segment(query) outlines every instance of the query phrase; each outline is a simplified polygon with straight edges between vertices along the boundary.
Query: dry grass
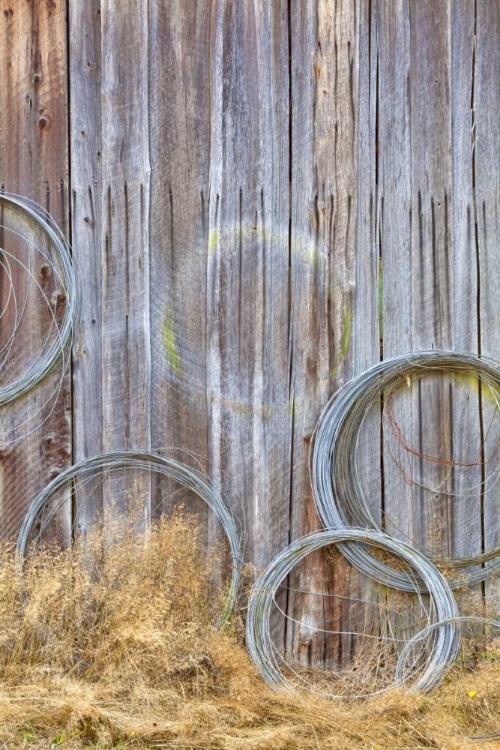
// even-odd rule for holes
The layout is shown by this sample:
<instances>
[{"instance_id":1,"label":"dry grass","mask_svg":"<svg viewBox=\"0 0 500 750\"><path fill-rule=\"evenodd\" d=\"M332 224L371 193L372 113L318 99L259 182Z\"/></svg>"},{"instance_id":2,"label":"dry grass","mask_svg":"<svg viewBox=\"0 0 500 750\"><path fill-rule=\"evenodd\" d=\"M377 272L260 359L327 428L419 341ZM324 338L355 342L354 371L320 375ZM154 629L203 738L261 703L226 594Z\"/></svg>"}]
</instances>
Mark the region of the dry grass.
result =
<instances>
[{"instance_id":1,"label":"dry grass","mask_svg":"<svg viewBox=\"0 0 500 750\"><path fill-rule=\"evenodd\" d=\"M35 554L25 572L25 601L15 574L12 552L4 549L0 563L0 747L11 748L175 748L245 750L304 748L394 750L398 748L440 748L451 750L500 747L500 742L479 743L461 739L467 734L495 729L495 716L500 729L500 655L491 651L471 672L460 666L436 694L426 697L395 693L361 703L332 703L317 697L293 698L281 696L265 686L252 667L241 644L241 627L236 624L222 633L215 632L211 624L220 602L210 587L211 573L204 565L195 520L178 515L168 522L159 522L146 543L134 533L109 542L103 564L100 539L70 553L51 550Z\"/></svg>"}]
</instances>

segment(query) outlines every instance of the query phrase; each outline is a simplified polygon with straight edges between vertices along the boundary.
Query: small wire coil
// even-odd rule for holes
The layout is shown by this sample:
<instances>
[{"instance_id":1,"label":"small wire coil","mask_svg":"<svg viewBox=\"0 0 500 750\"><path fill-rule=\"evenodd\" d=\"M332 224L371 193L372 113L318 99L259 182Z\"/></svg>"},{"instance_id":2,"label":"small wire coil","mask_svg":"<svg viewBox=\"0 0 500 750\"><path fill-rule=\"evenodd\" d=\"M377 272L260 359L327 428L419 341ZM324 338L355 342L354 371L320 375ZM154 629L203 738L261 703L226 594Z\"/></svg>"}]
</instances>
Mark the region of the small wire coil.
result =
<instances>
[{"instance_id":1,"label":"small wire coil","mask_svg":"<svg viewBox=\"0 0 500 750\"><path fill-rule=\"evenodd\" d=\"M73 480L86 478L97 473L122 469L136 469L159 474L169 478L198 495L215 514L221 524L229 544L232 560L232 569L231 582L224 601L223 609L216 623L217 628L222 627L228 620L236 603L242 562L241 542L234 519L228 507L200 472L176 460L143 450L135 451L115 451L88 458L66 469L47 485L36 497L31 504L22 523L17 542L18 571L22 576L23 567L35 530L39 537L55 514L65 502L65 497L56 498L58 492L72 486Z\"/></svg>"},{"instance_id":2,"label":"small wire coil","mask_svg":"<svg viewBox=\"0 0 500 750\"><path fill-rule=\"evenodd\" d=\"M356 466L356 452L361 432L367 413L383 391L396 379L416 373L420 375L435 371L474 374L498 392L500 388L500 368L497 362L487 358L479 358L473 355L437 350L430 350L401 355L380 362L346 384L336 392L325 407L315 428L310 455L310 471L316 508L324 526L331 529L344 529L353 526L382 531L373 516L362 490ZM452 573L446 577L450 587L455 588L477 584L500 570L500 546L479 554L442 560L434 559L435 564L443 564ZM395 571L374 557L362 545L341 545L340 549L355 567L373 579L388 586L405 591L414 591L414 582L403 572ZM471 566L483 566L478 569L467 571ZM425 591L425 586L421 585L421 592Z\"/></svg>"},{"instance_id":3,"label":"small wire coil","mask_svg":"<svg viewBox=\"0 0 500 750\"><path fill-rule=\"evenodd\" d=\"M249 653L261 675L270 686L283 688L291 692L296 691L296 684L285 677L281 668L286 662L274 645L270 633L270 623L271 609L279 587L297 564L311 553L332 544L342 548L342 552L352 544L362 545L363 550L369 545L394 555L413 568L424 585L431 599L430 615L436 622L458 617L458 608L450 588L441 573L426 557L410 546L381 533L360 529L322 530L296 541L279 553L257 580L251 593L248 607L246 631L246 642ZM411 689L427 692L435 688L443 679L449 666L453 663L459 648L459 632L451 620L440 628L429 649L429 653L421 667L422 672ZM385 692L396 686L404 684L410 677L410 673L402 674L400 669L393 684L378 691L372 695ZM325 697L340 698L344 696L327 693Z\"/></svg>"},{"instance_id":4,"label":"small wire coil","mask_svg":"<svg viewBox=\"0 0 500 750\"><path fill-rule=\"evenodd\" d=\"M500 620L496 620L477 616L457 616L429 624L410 639L406 643L399 656L396 669L396 678L399 682L404 679L408 669L406 663L411 652L415 645L422 641L440 628L445 627L449 624L460 625L463 623L473 623L495 628L500 630ZM473 735L466 738L471 741L488 741L500 738L500 730L495 732L478 735Z\"/></svg>"}]
</instances>

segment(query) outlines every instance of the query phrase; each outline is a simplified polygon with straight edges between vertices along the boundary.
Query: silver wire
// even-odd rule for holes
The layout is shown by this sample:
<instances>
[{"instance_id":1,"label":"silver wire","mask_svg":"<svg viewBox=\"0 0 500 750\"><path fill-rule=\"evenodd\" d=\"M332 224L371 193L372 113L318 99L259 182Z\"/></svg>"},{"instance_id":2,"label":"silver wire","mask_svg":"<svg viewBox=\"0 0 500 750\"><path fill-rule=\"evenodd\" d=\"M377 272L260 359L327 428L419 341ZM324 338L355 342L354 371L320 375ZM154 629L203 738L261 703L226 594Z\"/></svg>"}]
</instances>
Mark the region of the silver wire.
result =
<instances>
[{"instance_id":1,"label":"silver wire","mask_svg":"<svg viewBox=\"0 0 500 750\"><path fill-rule=\"evenodd\" d=\"M356 466L356 451L362 426L367 413L383 392L396 379L416 373L422 375L431 372L475 373L498 394L500 387L500 365L490 358L439 350L429 350L400 355L380 362L346 384L334 394L323 411L314 431L310 455L310 470L315 504L323 525L331 529L344 529L353 526L382 531L374 518L362 489ZM500 570L500 547L495 547L480 554L433 561L456 573L446 576L451 588L471 586L484 580ZM393 570L384 563L376 559L363 546L352 544L339 547L352 565L373 579L390 587L405 591L414 591L414 585L406 573ZM465 570L478 564L484 567L470 571Z\"/></svg>"},{"instance_id":2,"label":"silver wire","mask_svg":"<svg viewBox=\"0 0 500 750\"><path fill-rule=\"evenodd\" d=\"M45 256L46 260L50 262L56 275L60 281L65 298L65 309L56 337L44 347L43 351L14 382L0 387L0 406L11 402L32 390L52 370L71 341L74 333L78 307L78 288L71 254L68 242L44 209L32 201L12 194L0 193L0 204L13 209L35 228L38 233L47 238L52 252L57 259L60 272L49 257ZM10 256L12 260L19 263L18 259ZM28 267L27 272L34 278Z\"/></svg>"},{"instance_id":3,"label":"silver wire","mask_svg":"<svg viewBox=\"0 0 500 750\"><path fill-rule=\"evenodd\" d=\"M311 553L332 544L343 550L351 544L358 544L364 549L368 545L394 555L414 569L430 597L431 605L429 616L437 622L458 616L458 609L451 590L443 576L433 563L411 546L380 533L361 529L322 530L296 541L279 553L257 580L252 590L248 606L246 632L246 644L251 658L266 682L273 687L280 687L293 693L298 685L284 675L280 664L287 664L275 647L270 632L271 609L279 587L297 564ZM459 632L452 621L441 628L431 642L428 655L421 667L421 672L412 689L428 692L438 685L458 653L459 645ZM393 684L369 695L380 694L405 683L413 675L408 671L402 675L398 673ZM324 693L325 697L340 698L346 696ZM353 697L369 697L365 695Z\"/></svg>"},{"instance_id":4,"label":"silver wire","mask_svg":"<svg viewBox=\"0 0 500 750\"><path fill-rule=\"evenodd\" d=\"M107 471L130 468L159 474L169 478L198 495L215 514L221 524L229 545L232 561L231 583L225 597L222 611L215 625L220 628L227 622L233 610L237 598L242 560L241 542L234 519L227 505L200 472L171 458L161 456L150 451L137 450L135 451L115 451L94 456L83 460L65 470L49 483L36 497L31 504L24 519L18 536L16 548L19 574L22 575L24 561L29 552L34 530L39 536L48 525L55 514L66 502L66 496L56 497L60 491L71 486L74 480L81 479L87 481L97 474Z\"/></svg>"},{"instance_id":5,"label":"silver wire","mask_svg":"<svg viewBox=\"0 0 500 750\"><path fill-rule=\"evenodd\" d=\"M456 616L429 624L410 639L409 639L399 655L396 670L397 679L403 680L407 671L406 662L410 653L415 645L426 638L438 629L449 624L461 625L463 623L469 623L480 624L495 628L500 629L500 620L496 620L478 616ZM488 741L500 738L500 731L495 732L469 736L465 739L472 741Z\"/></svg>"}]
</instances>

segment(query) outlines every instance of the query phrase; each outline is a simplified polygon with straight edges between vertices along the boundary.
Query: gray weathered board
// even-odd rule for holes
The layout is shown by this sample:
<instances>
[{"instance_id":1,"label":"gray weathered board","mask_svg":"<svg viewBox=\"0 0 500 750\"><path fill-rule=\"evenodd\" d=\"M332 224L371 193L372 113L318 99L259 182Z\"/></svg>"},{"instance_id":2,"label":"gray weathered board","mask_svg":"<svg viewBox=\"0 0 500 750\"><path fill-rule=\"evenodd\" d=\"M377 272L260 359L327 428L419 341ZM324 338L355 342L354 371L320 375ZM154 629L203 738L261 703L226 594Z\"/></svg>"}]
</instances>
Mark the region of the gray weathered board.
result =
<instances>
[{"instance_id":1,"label":"gray weathered board","mask_svg":"<svg viewBox=\"0 0 500 750\"><path fill-rule=\"evenodd\" d=\"M48 208L71 238L84 286L81 326L74 348L72 376L42 430L0 453L0 517L3 535L15 534L32 495L69 462L111 448L149 447L191 450L234 509L246 532L246 558L259 569L292 539L318 527L308 476L308 452L313 428L327 397L350 378L381 358L417 348L441 347L478 352L500 359L500 4L489 0L68 0L0 0L0 184L4 189L32 197ZM490 399L475 383L426 377L397 393L391 415L410 450L400 450L386 417L374 409L359 450L363 481L375 513L385 513L391 531L408 535L428 551L475 552L500 540L500 486L488 479L498 460L499 421ZM302 660L318 665L341 660L345 642L329 640L313 627L356 617L330 600L289 591L283 601L299 622L280 635L298 645ZM290 589L345 590L350 572L338 565L332 578L317 557L291 580ZM182 498L153 477L141 479L141 492L169 508ZM104 487L77 519L82 529L109 499ZM202 508L200 512L210 545L218 541L218 530ZM453 501L418 485L459 493ZM488 584L484 592L493 602L499 588ZM28 341L16 354L29 360ZM470 492L486 478L486 491Z\"/></svg>"}]
</instances>

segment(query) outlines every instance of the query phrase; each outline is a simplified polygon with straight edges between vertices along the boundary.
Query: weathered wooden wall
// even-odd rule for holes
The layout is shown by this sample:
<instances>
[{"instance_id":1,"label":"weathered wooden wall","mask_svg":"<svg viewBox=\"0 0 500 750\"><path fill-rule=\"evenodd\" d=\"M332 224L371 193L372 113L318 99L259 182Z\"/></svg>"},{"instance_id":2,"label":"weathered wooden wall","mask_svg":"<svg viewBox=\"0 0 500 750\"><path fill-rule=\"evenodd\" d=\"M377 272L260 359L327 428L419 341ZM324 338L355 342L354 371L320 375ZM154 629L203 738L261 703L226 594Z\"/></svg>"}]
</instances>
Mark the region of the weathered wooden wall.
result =
<instances>
[{"instance_id":1,"label":"weathered wooden wall","mask_svg":"<svg viewBox=\"0 0 500 750\"><path fill-rule=\"evenodd\" d=\"M0 182L5 189L31 196L48 207L71 237L85 289L80 331L74 348L72 385L43 429L0 456L1 490L0 516L5 532L14 532L33 493L66 463L103 450L124 447L182 448L195 452L246 526L246 556L260 569L290 540L318 527L309 484L307 456L313 427L328 396L348 379L383 357L417 348L444 347L483 353L500 360L500 218L500 4L487 0L68 0L0 0ZM425 547L471 552L500 541L500 487L490 484L470 498L440 500L403 476L381 431L380 413L373 413L361 448L365 482L374 510ZM500 430L481 390L466 382L423 379L395 400L394 415L407 440L418 452L467 463L494 454ZM312 626L338 619L338 609L303 601L291 592L286 605L303 624L283 634L290 644L299 640L306 660L319 664L336 659ZM458 493L483 479L481 465L466 472L420 459L412 467L427 485ZM336 587L315 560L297 575L298 589L313 577L321 591ZM169 507L169 493L152 478L153 495ZM84 527L98 507L78 519ZM108 502L102 492L95 506Z\"/></svg>"},{"instance_id":2,"label":"weathered wooden wall","mask_svg":"<svg viewBox=\"0 0 500 750\"><path fill-rule=\"evenodd\" d=\"M0 184L2 189L33 199L50 211L65 233L69 233L69 174L67 34L64 9L57 2L7 2L1 1L0 11ZM0 452L0 515L3 535L12 535L17 532L27 507L35 494L71 461L71 382L68 374L57 403L49 402L33 424L46 420L40 430ZM21 421L38 410L54 388L60 373L55 372L22 404L14 403L2 409L2 430L16 419ZM41 304L38 297L30 310L32 326L20 330L27 335L17 337L11 355L12 360L19 362L21 372L38 352L40 330L36 306ZM24 271L14 263L14 285L22 288L26 283ZM22 225L15 226L4 211L1 219L6 225L22 231ZM9 248L13 237L7 232L2 235L2 246ZM2 318L2 325L9 326L9 321ZM39 258L36 271L40 272L41 262ZM46 310L40 309L40 316L46 315ZM23 434L27 428L25 424L19 432Z\"/></svg>"}]
</instances>

